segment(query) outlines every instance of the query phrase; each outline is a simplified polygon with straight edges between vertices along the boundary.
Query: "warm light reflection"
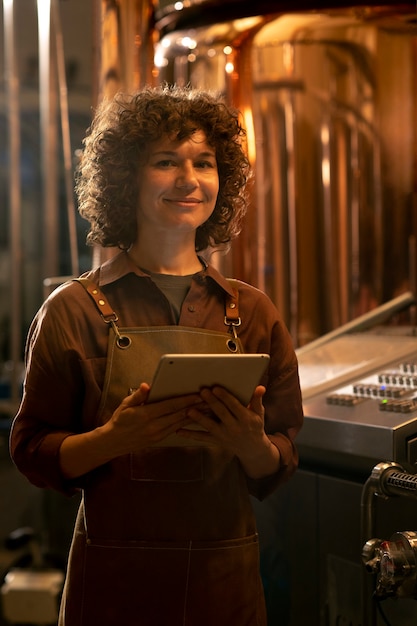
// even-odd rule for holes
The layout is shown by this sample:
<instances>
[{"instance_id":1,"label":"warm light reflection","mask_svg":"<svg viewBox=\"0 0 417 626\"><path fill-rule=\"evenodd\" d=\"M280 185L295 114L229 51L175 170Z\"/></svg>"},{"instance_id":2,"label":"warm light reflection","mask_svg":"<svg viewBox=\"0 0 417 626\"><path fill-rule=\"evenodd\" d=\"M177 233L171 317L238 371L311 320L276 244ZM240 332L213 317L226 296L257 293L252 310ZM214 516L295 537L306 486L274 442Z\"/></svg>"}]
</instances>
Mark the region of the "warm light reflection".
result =
<instances>
[{"instance_id":1,"label":"warm light reflection","mask_svg":"<svg viewBox=\"0 0 417 626\"><path fill-rule=\"evenodd\" d=\"M330 185L330 161L328 157L324 156L321 163L322 179L323 186L328 188ZM322 123L320 130L320 134L322 145L326 150L326 153L328 153L329 142L330 138L328 125Z\"/></svg>"},{"instance_id":2,"label":"warm light reflection","mask_svg":"<svg viewBox=\"0 0 417 626\"><path fill-rule=\"evenodd\" d=\"M169 63L167 58L165 57L163 52L158 50L155 52L154 59L154 65L159 68L166 67Z\"/></svg>"},{"instance_id":3,"label":"warm light reflection","mask_svg":"<svg viewBox=\"0 0 417 626\"><path fill-rule=\"evenodd\" d=\"M244 123L246 131L247 150L249 161L253 167L256 159L256 152L255 133L254 129L252 109L245 107L243 110Z\"/></svg>"},{"instance_id":4,"label":"warm light reflection","mask_svg":"<svg viewBox=\"0 0 417 626\"><path fill-rule=\"evenodd\" d=\"M184 47L186 47L190 49L191 50L196 48L197 46L197 42L193 39L187 36L180 39L180 44Z\"/></svg>"},{"instance_id":5,"label":"warm light reflection","mask_svg":"<svg viewBox=\"0 0 417 626\"><path fill-rule=\"evenodd\" d=\"M287 75L292 76L294 73L294 46L292 42L284 42L283 47L283 62Z\"/></svg>"},{"instance_id":6,"label":"warm light reflection","mask_svg":"<svg viewBox=\"0 0 417 626\"><path fill-rule=\"evenodd\" d=\"M39 37L42 39L49 39L50 25L51 0L37 0L38 19Z\"/></svg>"},{"instance_id":7,"label":"warm light reflection","mask_svg":"<svg viewBox=\"0 0 417 626\"><path fill-rule=\"evenodd\" d=\"M226 62L225 69L226 73L231 74L233 73L234 69L234 64L230 62L228 62L227 64Z\"/></svg>"},{"instance_id":8,"label":"warm light reflection","mask_svg":"<svg viewBox=\"0 0 417 626\"><path fill-rule=\"evenodd\" d=\"M322 172L322 182L324 187L329 187L330 185L330 163L328 158L324 158L323 157L321 166Z\"/></svg>"}]
</instances>

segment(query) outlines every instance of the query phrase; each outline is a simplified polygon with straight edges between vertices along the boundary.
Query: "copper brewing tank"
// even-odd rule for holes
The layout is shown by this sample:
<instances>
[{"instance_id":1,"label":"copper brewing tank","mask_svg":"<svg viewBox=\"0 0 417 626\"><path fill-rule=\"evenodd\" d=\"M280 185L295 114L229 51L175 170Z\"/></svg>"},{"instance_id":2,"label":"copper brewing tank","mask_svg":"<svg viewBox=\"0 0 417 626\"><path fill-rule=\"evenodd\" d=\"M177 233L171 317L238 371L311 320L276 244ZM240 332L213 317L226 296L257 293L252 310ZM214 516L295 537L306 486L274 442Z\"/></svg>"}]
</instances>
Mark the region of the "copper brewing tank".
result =
<instances>
[{"instance_id":1,"label":"copper brewing tank","mask_svg":"<svg viewBox=\"0 0 417 626\"><path fill-rule=\"evenodd\" d=\"M292 3L262 2L251 9L246 3L227 3L223 13L217 3L199 1L177 8L160 6L156 12L155 81L185 84L219 91L242 112L248 135L248 150L256 181L244 231L228 256L213 257L223 270L266 290L282 312L298 347L408 290L415 291L416 190L417 186L416 50L417 34L415 5L410 3L349 6L339 2L339 8L320 8L320 3Z\"/></svg>"}]
</instances>

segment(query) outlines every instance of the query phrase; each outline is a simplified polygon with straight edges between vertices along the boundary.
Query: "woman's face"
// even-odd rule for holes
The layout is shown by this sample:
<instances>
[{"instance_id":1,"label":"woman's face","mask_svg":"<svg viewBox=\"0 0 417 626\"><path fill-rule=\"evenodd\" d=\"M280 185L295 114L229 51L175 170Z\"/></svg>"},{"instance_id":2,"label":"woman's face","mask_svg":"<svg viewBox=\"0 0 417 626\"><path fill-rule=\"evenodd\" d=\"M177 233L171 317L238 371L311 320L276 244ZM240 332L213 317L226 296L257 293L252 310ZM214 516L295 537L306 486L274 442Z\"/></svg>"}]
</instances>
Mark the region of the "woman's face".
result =
<instances>
[{"instance_id":1,"label":"woman's face","mask_svg":"<svg viewBox=\"0 0 417 626\"><path fill-rule=\"evenodd\" d=\"M219 181L215 151L208 145L204 131L198 130L189 138L182 140L175 140L165 137L151 145L147 161L139 171L138 224L141 235L145 233L154 236L161 232L195 233L196 229L208 219L214 210L219 188Z\"/></svg>"}]
</instances>

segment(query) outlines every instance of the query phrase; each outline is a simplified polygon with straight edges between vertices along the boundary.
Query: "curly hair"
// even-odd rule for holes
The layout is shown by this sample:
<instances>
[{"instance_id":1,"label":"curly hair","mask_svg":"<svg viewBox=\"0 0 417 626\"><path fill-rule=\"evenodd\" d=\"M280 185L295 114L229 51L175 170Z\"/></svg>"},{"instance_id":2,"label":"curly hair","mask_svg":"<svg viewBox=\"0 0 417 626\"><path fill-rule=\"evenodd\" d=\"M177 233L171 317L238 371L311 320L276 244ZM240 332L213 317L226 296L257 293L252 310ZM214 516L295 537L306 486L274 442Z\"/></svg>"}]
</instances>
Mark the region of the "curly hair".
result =
<instances>
[{"instance_id":1,"label":"curly hair","mask_svg":"<svg viewBox=\"0 0 417 626\"><path fill-rule=\"evenodd\" d=\"M84 140L84 148L77 172L76 185L79 212L91 224L86 243L128 249L136 239L137 229L136 215L139 189L138 170L146 161L150 144L167 135L180 139L186 139L199 129L205 133L209 145L215 150L219 179L219 191L214 211L208 220L196 230L196 251L202 251L209 247L228 243L239 234L247 203L247 183L251 174L243 143L246 133L239 120L239 112L227 105L217 96L208 92L174 86L148 87L132 95L119 93L111 101L103 101L98 108Z\"/></svg>"}]
</instances>

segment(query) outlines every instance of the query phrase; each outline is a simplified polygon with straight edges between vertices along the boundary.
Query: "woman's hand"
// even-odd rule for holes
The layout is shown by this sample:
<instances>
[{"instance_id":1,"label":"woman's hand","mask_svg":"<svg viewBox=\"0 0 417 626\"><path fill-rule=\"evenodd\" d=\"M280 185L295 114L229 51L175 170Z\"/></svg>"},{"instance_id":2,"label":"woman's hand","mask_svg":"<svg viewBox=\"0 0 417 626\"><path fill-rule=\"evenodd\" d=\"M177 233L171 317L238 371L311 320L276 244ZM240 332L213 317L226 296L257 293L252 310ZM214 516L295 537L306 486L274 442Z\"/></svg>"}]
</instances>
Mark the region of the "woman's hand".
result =
<instances>
[{"instance_id":1,"label":"woman's hand","mask_svg":"<svg viewBox=\"0 0 417 626\"><path fill-rule=\"evenodd\" d=\"M120 445L120 455L129 452L158 443L181 428L193 422L188 415L188 409L201 405L203 401L198 394L176 397L156 402L146 403L150 388L148 384L142 383L139 388L130 395L126 397L115 411L106 426L111 430L115 445Z\"/></svg>"},{"instance_id":2,"label":"woman's hand","mask_svg":"<svg viewBox=\"0 0 417 626\"><path fill-rule=\"evenodd\" d=\"M280 457L278 449L271 442L264 431L264 408L261 400L266 390L262 385L256 388L248 407L244 406L231 394L224 388L217 386L211 389L204 389L199 393L204 405L191 407L185 413L207 432L193 430L181 429L176 434L197 441L216 444L222 447L238 457L248 476L252 478L261 478L275 473L279 468ZM210 416L204 407L209 407L211 414Z\"/></svg>"},{"instance_id":3,"label":"woman's hand","mask_svg":"<svg viewBox=\"0 0 417 626\"><path fill-rule=\"evenodd\" d=\"M171 434L191 423L191 419L188 415L188 410L192 407L200 406L203 401L197 394L172 398L158 402L146 404L150 388L148 384L142 383L134 393L124 399L107 422L91 431L83 433L70 435L62 442L60 449L60 464L63 475L68 479L76 478L112 460L117 457L155 444L161 441Z\"/></svg>"}]
</instances>

